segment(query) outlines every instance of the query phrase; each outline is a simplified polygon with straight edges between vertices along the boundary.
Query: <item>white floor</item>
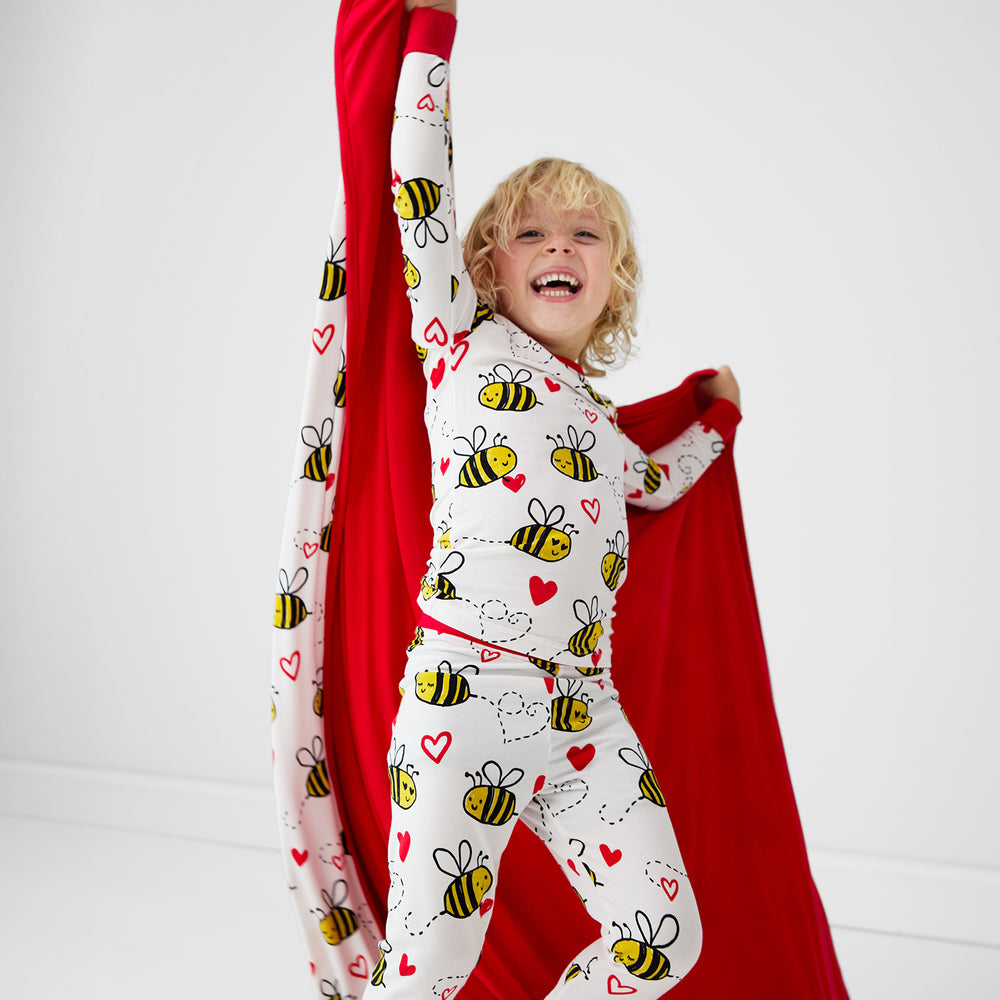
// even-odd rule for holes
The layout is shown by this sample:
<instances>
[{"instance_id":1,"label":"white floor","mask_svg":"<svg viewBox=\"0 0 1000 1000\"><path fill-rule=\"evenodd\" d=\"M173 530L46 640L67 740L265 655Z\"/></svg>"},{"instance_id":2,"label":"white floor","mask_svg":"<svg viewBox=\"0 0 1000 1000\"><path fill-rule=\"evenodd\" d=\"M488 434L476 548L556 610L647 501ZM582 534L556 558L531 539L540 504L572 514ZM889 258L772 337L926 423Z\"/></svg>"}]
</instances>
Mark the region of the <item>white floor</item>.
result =
<instances>
[{"instance_id":1,"label":"white floor","mask_svg":"<svg viewBox=\"0 0 1000 1000\"><path fill-rule=\"evenodd\" d=\"M311 978L301 950L276 851L0 815L0 996L5 1000L41 1000L54 997L161 1000L235 998L242 1000L314 1000ZM947 943L836 927L833 933L852 1000L1000 1000L1000 949ZM747 993L739 1000L757 1000L750 969Z\"/></svg>"}]
</instances>

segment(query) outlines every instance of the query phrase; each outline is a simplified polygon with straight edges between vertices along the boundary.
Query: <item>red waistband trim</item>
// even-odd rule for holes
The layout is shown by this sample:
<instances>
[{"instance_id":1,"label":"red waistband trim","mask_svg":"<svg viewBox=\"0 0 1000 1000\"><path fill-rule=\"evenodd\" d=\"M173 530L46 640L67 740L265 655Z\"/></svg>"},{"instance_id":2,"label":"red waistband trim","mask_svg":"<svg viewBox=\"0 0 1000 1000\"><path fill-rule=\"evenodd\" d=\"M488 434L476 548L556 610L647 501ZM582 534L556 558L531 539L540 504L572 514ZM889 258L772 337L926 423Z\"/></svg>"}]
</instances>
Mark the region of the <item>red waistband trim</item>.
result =
<instances>
[{"instance_id":1,"label":"red waistband trim","mask_svg":"<svg viewBox=\"0 0 1000 1000\"><path fill-rule=\"evenodd\" d=\"M421 612L418 627L428 627L441 633L450 635L467 640L479 645L504 653L528 658L528 654L505 648L467 634L453 627L438 621L425 612Z\"/></svg>"}]
</instances>

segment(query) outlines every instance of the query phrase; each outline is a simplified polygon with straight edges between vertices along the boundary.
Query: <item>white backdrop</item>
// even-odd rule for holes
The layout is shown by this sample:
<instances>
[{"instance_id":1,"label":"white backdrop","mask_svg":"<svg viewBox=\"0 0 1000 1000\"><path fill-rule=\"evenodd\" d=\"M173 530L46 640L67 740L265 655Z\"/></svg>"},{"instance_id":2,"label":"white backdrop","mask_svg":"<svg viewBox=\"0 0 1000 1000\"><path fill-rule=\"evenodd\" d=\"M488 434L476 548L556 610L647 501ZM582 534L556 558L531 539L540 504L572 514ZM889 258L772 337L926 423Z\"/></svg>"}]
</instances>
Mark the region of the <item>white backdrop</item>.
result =
<instances>
[{"instance_id":1,"label":"white backdrop","mask_svg":"<svg viewBox=\"0 0 1000 1000\"><path fill-rule=\"evenodd\" d=\"M999 361L1000 6L973 0L898 0L563 3L464 0L452 82L460 224L508 170L543 153L581 160L621 188L637 216L646 275L640 356L606 385L619 403L662 391L696 368L728 361L742 383L745 418L736 443L749 542L786 748L810 850L855 867L996 886L998 847L997 564L994 374ZM332 63L335 3L268 4L257 0L37 0L0 9L2 412L5 708L0 753L9 771L45 765L264 787L270 782L267 685L277 548L337 165ZM998 927L956 926L967 899L959 892L941 936L1000 945Z\"/></svg>"}]
</instances>

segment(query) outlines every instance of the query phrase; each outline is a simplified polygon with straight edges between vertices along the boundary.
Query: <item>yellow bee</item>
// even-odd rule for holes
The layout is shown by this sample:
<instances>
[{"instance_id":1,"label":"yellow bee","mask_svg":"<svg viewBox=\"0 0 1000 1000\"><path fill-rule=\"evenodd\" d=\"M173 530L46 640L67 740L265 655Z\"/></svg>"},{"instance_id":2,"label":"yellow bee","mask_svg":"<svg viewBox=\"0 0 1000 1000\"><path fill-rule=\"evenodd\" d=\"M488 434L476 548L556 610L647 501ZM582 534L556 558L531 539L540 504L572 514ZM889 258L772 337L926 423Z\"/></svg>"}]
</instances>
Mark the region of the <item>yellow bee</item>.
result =
<instances>
[{"instance_id":1,"label":"yellow bee","mask_svg":"<svg viewBox=\"0 0 1000 1000\"><path fill-rule=\"evenodd\" d=\"M296 758L299 765L310 769L306 781L306 789L308 796L317 798L326 796L330 794L330 781L326 761L323 755L323 747L322 740L319 736L315 736L311 747L302 747L297 751Z\"/></svg>"},{"instance_id":2,"label":"yellow bee","mask_svg":"<svg viewBox=\"0 0 1000 1000\"><path fill-rule=\"evenodd\" d=\"M460 286L459 279L455 275L451 275L451 301L454 302L457 296Z\"/></svg>"},{"instance_id":3,"label":"yellow bee","mask_svg":"<svg viewBox=\"0 0 1000 1000\"><path fill-rule=\"evenodd\" d=\"M457 857L445 848L436 848L433 853L434 862L439 871L453 878L446 890L443 897L444 912L456 918L465 918L476 912L493 883L493 875L483 863L488 857L480 851L476 866L472 868L472 845L464 838L459 845ZM445 856L451 861L446 868L446 862L438 856Z\"/></svg>"},{"instance_id":4,"label":"yellow bee","mask_svg":"<svg viewBox=\"0 0 1000 1000\"><path fill-rule=\"evenodd\" d=\"M274 618L274 628L291 629L303 622L309 613L303 599L297 596L297 592L305 585L308 579L308 570L304 567L300 567L290 580L284 568L279 570L279 581L281 588L281 593L276 594Z\"/></svg>"},{"instance_id":5,"label":"yellow bee","mask_svg":"<svg viewBox=\"0 0 1000 1000\"><path fill-rule=\"evenodd\" d=\"M311 683L316 687L316 691L313 701L313 711L317 716L322 717L324 703L323 690L321 678L322 670L321 666L317 671L317 678Z\"/></svg>"},{"instance_id":6,"label":"yellow bee","mask_svg":"<svg viewBox=\"0 0 1000 1000\"><path fill-rule=\"evenodd\" d=\"M394 739L388 763L388 770L390 782L391 798L401 809L409 809L414 803L417 796L417 787L414 779L416 774L412 765L405 765L405 743L397 747Z\"/></svg>"},{"instance_id":7,"label":"yellow bee","mask_svg":"<svg viewBox=\"0 0 1000 1000\"><path fill-rule=\"evenodd\" d=\"M585 980L589 980L589 969L598 958L594 957L588 963L585 971L577 962L570 965L564 977L564 982L568 982L577 976L582 974Z\"/></svg>"},{"instance_id":8,"label":"yellow bee","mask_svg":"<svg viewBox=\"0 0 1000 1000\"><path fill-rule=\"evenodd\" d=\"M407 285L411 289L415 288L420 284L421 276L419 271L407 255L403 253L404 269L404 279Z\"/></svg>"},{"instance_id":9,"label":"yellow bee","mask_svg":"<svg viewBox=\"0 0 1000 1000\"><path fill-rule=\"evenodd\" d=\"M531 663L554 676L558 675L560 667L558 663L528 655L528 658Z\"/></svg>"},{"instance_id":10,"label":"yellow bee","mask_svg":"<svg viewBox=\"0 0 1000 1000\"><path fill-rule=\"evenodd\" d=\"M333 391L335 407L341 408L345 406L346 400L346 358L344 352L341 350L341 364L334 382Z\"/></svg>"},{"instance_id":11,"label":"yellow bee","mask_svg":"<svg viewBox=\"0 0 1000 1000\"><path fill-rule=\"evenodd\" d=\"M644 491L648 494L652 494L660 487L662 479L661 469L657 462L651 458L634 463L633 468L636 472L644 472L643 483Z\"/></svg>"},{"instance_id":12,"label":"yellow bee","mask_svg":"<svg viewBox=\"0 0 1000 1000\"><path fill-rule=\"evenodd\" d=\"M276 711L276 706L274 701L272 697L271 702L271 719L272 723L275 720L277 712Z\"/></svg>"},{"instance_id":13,"label":"yellow bee","mask_svg":"<svg viewBox=\"0 0 1000 1000\"><path fill-rule=\"evenodd\" d=\"M397 213L402 220L418 222L414 234L414 241L419 248L426 246L428 234L435 242L442 243L447 241L447 227L432 215L441 203L441 186L427 178L414 178L401 184L394 201Z\"/></svg>"},{"instance_id":14,"label":"yellow bee","mask_svg":"<svg viewBox=\"0 0 1000 1000\"><path fill-rule=\"evenodd\" d=\"M613 945L614 961L624 965L627 970L638 978L653 981L668 977L671 963L661 949L669 947L675 942L680 932L679 922L673 914L665 914L654 933L648 916L641 911L636 911L636 924L642 939L632 938L628 924L611 923L620 930L621 939ZM674 933L670 941L662 942L657 941L664 924L668 919L674 923Z\"/></svg>"},{"instance_id":15,"label":"yellow bee","mask_svg":"<svg viewBox=\"0 0 1000 1000\"><path fill-rule=\"evenodd\" d=\"M313 449L304 465L303 477L317 482L325 482L329 469L332 456L332 448L330 444L333 431L333 418L325 418L320 429L307 425L301 429L301 438L304 444Z\"/></svg>"},{"instance_id":16,"label":"yellow bee","mask_svg":"<svg viewBox=\"0 0 1000 1000\"><path fill-rule=\"evenodd\" d=\"M609 589L614 591L620 583L622 574L626 568L627 550L627 543L623 530L618 530L614 539L607 539L609 550L602 559L601 568L602 578Z\"/></svg>"},{"instance_id":17,"label":"yellow bee","mask_svg":"<svg viewBox=\"0 0 1000 1000\"><path fill-rule=\"evenodd\" d=\"M407 652L411 652L416 648L423 643L424 633L423 629L419 626L416 626L413 638L407 647Z\"/></svg>"},{"instance_id":18,"label":"yellow bee","mask_svg":"<svg viewBox=\"0 0 1000 1000\"><path fill-rule=\"evenodd\" d=\"M340 879L332 885L331 893L321 889L321 895L327 911L320 910L320 930L329 945L338 945L358 930L358 920L354 911L341 905L348 895L347 880Z\"/></svg>"},{"instance_id":19,"label":"yellow bee","mask_svg":"<svg viewBox=\"0 0 1000 1000\"><path fill-rule=\"evenodd\" d=\"M459 473L459 485L467 487L480 487L498 480L512 473L517 464L517 457L514 451L502 443L507 435L496 434L492 446L484 448L487 437L486 427L479 425L474 430L472 439L460 436L455 440L465 442L471 450L466 452L454 449L456 455L467 458Z\"/></svg>"},{"instance_id":20,"label":"yellow bee","mask_svg":"<svg viewBox=\"0 0 1000 1000\"><path fill-rule=\"evenodd\" d=\"M372 986L385 986L383 980L387 965L386 956L392 951L391 947L387 941L382 941L379 945L379 959L374 968L372 976L370 981Z\"/></svg>"},{"instance_id":21,"label":"yellow bee","mask_svg":"<svg viewBox=\"0 0 1000 1000\"><path fill-rule=\"evenodd\" d=\"M596 404L603 407L608 405L611 402L606 398L600 395L584 380L582 387L588 394Z\"/></svg>"},{"instance_id":22,"label":"yellow bee","mask_svg":"<svg viewBox=\"0 0 1000 1000\"><path fill-rule=\"evenodd\" d=\"M477 299L477 306L470 329L470 333L475 331L483 322L491 321L494 317L494 313L491 307L487 303Z\"/></svg>"},{"instance_id":23,"label":"yellow bee","mask_svg":"<svg viewBox=\"0 0 1000 1000\"><path fill-rule=\"evenodd\" d=\"M339 246L335 250L332 237L330 237L330 254L325 264L319 297L322 301L330 301L342 297L346 292L346 271L342 265L345 257L341 255L345 242L342 238Z\"/></svg>"},{"instance_id":24,"label":"yellow bee","mask_svg":"<svg viewBox=\"0 0 1000 1000\"><path fill-rule=\"evenodd\" d=\"M449 550L439 567L435 568L433 560L429 565L427 574L421 580L421 594L426 601L434 597L449 600L457 599L458 595L454 584L448 577L459 570L464 564L465 558L463 554L454 550Z\"/></svg>"},{"instance_id":25,"label":"yellow bee","mask_svg":"<svg viewBox=\"0 0 1000 1000\"><path fill-rule=\"evenodd\" d=\"M581 692L583 681L573 682L556 681L558 694L551 703L551 728L558 731L569 732L578 732L587 728L593 720L589 715L589 704L583 697L577 697Z\"/></svg>"},{"instance_id":26,"label":"yellow bee","mask_svg":"<svg viewBox=\"0 0 1000 1000\"><path fill-rule=\"evenodd\" d=\"M551 454L551 464L560 472L570 478L582 482L594 481L598 474L594 463L585 453L593 448L596 443L596 439L592 431L587 431L581 436L571 424L567 429L568 447L564 442L561 435L545 435L556 445Z\"/></svg>"},{"instance_id":27,"label":"yellow bee","mask_svg":"<svg viewBox=\"0 0 1000 1000\"><path fill-rule=\"evenodd\" d=\"M514 373L508 365L502 363L495 366L490 374L482 374L478 377L486 380L486 384L479 394L479 402L485 407L500 411L522 411L532 409L538 402L535 392L525 384L531 379L531 374L524 368Z\"/></svg>"},{"instance_id":28,"label":"yellow bee","mask_svg":"<svg viewBox=\"0 0 1000 1000\"><path fill-rule=\"evenodd\" d=\"M446 707L464 703L471 695L469 681L461 675L463 671L470 668L478 674L479 670L475 664L468 664L455 672L448 661L442 660L435 671L422 671L415 675L415 692L418 699L426 703Z\"/></svg>"},{"instance_id":29,"label":"yellow bee","mask_svg":"<svg viewBox=\"0 0 1000 1000\"><path fill-rule=\"evenodd\" d=\"M448 528L439 536L438 543L438 547L445 549L450 549L452 548L450 536L450 528Z\"/></svg>"},{"instance_id":30,"label":"yellow bee","mask_svg":"<svg viewBox=\"0 0 1000 1000\"><path fill-rule=\"evenodd\" d=\"M568 650L576 656L581 657L591 654L596 648L604 630L600 622L600 611L596 595L589 606L582 600L573 601L574 615L583 627L573 634L568 641Z\"/></svg>"},{"instance_id":31,"label":"yellow bee","mask_svg":"<svg viewBox=\"0 0 1000 1000\"><path fill-rule=\"evenodd\" d=\"M666 802L656 777L643 753L641 745L634 749L627 747L619 750L618 755L625 764L638 769L642 772L639 781L639 787L642 797L659 807L666 807Z\"/></svg>"},{"instance_id":32,"label":"yellow bee","mask_svg":"<svg viewBox=\"0 0 1000 1000\"><path fill-rule=\"evenodd\" d=\"M418 358L421 363L425 361L428 355L428 349L422 345L416 344L415 347Z\"/></svg>"},{"instance_id":33,"label":"yellow bee","mask_svg":"<svg viewBox=\"0 0 1000 1000\"><path fill-rule=\"evenodd\" d=\"M570 553L572 542L570 532L576 532L571 524L564 525L565 530L554 527L564 517L565 511L563 505L557 505L547 512L539 498L532 498L528 505L528 514L535 523L517 529L511 537L509 544L515 548L543 561L554 562L563 559Z\"/></svg>"},{"instance_id":34,"label":"yellow bee","mask_svg":"<svg viewBox=\"0 0 1000 1000\"><path fill-rule=\"evenodd\" d=\"M329 553L332 533L332 520L322 527L320 534L320 547L322 551Z\"/></svg>"},{"instance_id":35,"label":"yellow bee","mask_svg":"<svg viewBox=\"0 0 1000 1000\"><path fill-rule=\"evenodd\" d=\"M516 810L516 797L509 789L523 778L525 772L518 767L505 774L498 762L490 760L483 763L482 771L466 774L473 782L472 788L466 793L464 801L464 812L482 824L499 826L508 822L513 816Z\"/></svg>"}]
</instances>

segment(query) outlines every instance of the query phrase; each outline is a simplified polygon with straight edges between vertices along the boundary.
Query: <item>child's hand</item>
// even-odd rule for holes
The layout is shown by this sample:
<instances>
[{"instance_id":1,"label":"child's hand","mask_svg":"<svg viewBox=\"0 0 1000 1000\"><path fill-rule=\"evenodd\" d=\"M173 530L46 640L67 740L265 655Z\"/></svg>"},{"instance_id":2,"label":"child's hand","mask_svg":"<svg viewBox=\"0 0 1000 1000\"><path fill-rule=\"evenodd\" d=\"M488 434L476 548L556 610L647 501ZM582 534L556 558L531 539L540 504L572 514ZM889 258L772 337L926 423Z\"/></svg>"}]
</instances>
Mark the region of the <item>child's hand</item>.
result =
<instances>
[{"instance_id":1,"label":"child's hand","mask_svg":"<svg viewBox=\"0 0 1000 1000\"><path fill-rule=\"evenodd\" d=\"M740 394L738 384L729 366L724 365L719 367L715 376L702 380L698 386L698 391L703 399L710 400L717 398L722 398L732 402L739 410L740 406Z\"/></svg>"},{"instance_id":2,"label":"child's hand","mask_svg":"<svg viewBox=\"0 0 1000 1000\"><path fill-rule=\"evenodd\" d=\"M405 0L405 10L410 11L418 7L427 7L444 11L456 15L457 0Z\"/></svg>"}]
</instances>

